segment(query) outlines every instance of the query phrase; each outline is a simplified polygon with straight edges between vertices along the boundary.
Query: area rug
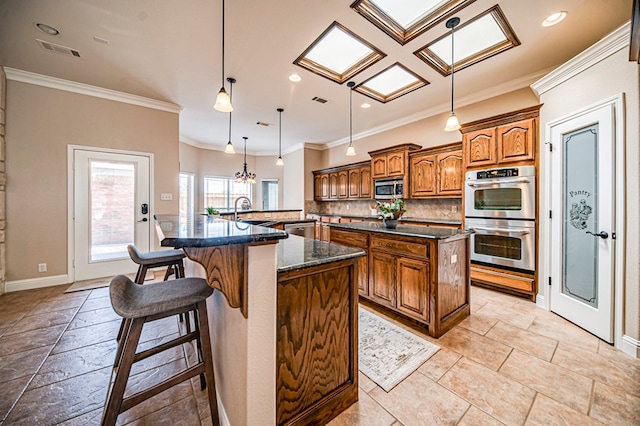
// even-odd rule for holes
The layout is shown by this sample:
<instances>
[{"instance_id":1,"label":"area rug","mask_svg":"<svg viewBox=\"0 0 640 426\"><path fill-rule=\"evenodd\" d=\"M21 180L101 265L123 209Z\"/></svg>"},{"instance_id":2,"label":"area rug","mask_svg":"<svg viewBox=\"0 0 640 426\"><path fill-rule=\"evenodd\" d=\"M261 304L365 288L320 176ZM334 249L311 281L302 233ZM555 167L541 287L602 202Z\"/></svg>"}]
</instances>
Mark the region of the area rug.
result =
<instances>
[{"instance_id":1,"label":"area rug","mask_svg":"<svg viewBox=\"0 0 640 426\"><path fill-rule=\"evenodd\" d=\"M419 367L441 348L396 325L360 307L359 312L359 370L383 389L388 392L395 386Z\"/></svg>"}]
</instances>

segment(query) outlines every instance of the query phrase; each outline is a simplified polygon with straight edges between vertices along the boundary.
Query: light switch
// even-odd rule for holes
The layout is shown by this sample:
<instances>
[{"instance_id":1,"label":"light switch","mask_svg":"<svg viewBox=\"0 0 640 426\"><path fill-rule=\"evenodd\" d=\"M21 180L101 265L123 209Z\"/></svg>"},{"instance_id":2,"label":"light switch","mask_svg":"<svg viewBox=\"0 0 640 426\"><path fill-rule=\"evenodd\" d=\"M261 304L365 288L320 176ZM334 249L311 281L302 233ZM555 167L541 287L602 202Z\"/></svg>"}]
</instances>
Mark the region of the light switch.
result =
<instances>
[{"instance_id":1,"label":"light switch","mask_svg":"<svg viewBox=\"0 0 640 426\"><path fill-rule=\"evenodd\" d=\"M172 193L161 193L160 199L164 201L167 201L172 200Z\"/></svg>"}]
</instances>

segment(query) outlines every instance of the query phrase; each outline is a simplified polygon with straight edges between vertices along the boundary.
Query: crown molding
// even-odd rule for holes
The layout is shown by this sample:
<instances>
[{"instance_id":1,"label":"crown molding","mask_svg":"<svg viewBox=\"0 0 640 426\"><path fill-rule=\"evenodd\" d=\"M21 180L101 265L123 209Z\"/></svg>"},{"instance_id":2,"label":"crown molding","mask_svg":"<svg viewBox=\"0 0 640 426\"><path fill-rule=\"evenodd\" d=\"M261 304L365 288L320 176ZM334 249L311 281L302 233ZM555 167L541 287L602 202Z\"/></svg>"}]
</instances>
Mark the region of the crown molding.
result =
<instances>
[{"instance_id":1,"label":"crown molding","mask_svg":"<svg viewBox=\"0 0 640 426\"><path fill-rule=\"evenodd\" d=\"M202 149L214 151L224 152L226 146L224 147L209 144L194 140L186 137L180 134L179 138L179 142L187 144L197 148ZM258 156L277 155L272 153L259 153L261 152L247 150L247 155ZM244 153L236 150L235 154L230 154L232 155Z\"/></svg>"},{"instance_id":2,"label":"crown molding","mask_svg":"<svg viewBox=\"0 0 640 426\"><path fill-rule=\"evenodd\" d=\"M460 108L520 89L528 87L535 81L550 71L550 69L545 70L534 73L497 85L456 100L456 108ZM361 139L370 136L421 120L432 117L439 114L448 113L450 110L450 105L447 101L433 107L385 124L353 135L353 140ZM331 148L349 143L349 137L326 143L327 148Z\"/></svg>"},{"instance_id":3,"label":"crown molding","mask_svg":"<svg viewBox=\"0 0 640 426\"><path fill-rule=\"evenodd\" d=\"M629 46L630 40L631 26L629 21L596 43L551 72L531 85L532 90L539 96L572 78L583 71L622 49Z\"/></svg>"},{"instance_id":4,"label":"crown molding","mask_svg":"<svg viewBox=\"0 0 640 426\"><path fill-rule=\"evenodd\" d=\"M179 114L182 110L181 106L171 103L99 87L71 81L8 67L4 67L6 75L8 80L16 81L70 92L135 105L168 112Z\"/></svg>"}]
</instances>

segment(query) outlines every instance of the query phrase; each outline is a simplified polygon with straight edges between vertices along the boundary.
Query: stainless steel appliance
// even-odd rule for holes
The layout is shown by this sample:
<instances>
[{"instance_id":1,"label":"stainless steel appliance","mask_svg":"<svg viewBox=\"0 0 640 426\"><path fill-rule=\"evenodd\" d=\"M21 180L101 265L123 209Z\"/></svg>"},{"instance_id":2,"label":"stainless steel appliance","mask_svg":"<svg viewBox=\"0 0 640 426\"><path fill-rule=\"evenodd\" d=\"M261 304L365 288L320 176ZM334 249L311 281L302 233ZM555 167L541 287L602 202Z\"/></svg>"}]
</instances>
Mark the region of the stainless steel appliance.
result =
<instances>
[{"instance_id":1,"label":"stainless steel appliance","mask_svg":"<svg viewBox=\"0 0 640 426\"><path fill-rule=\"evenodd\" d=\"M525 271L535 271L535 222L526 220L498 219L490 219L466 218L465 225L467 229L473 231L470 236L471 260L492 265L500 265Z\"/></svg>"},{"instance_id":2,"label":"stainless steel appliance","mask_svg":"<svg viewBox=\"0 0 640 426\"><path fill-rule=\"evenodd\" d=\"M381 199L404 198L404 180L401 178L386 178L384 179L376 179L374 182L375 195L374 199Z\"/></svg>"},{"instance_id":3,"label":"stainless steel appliance","mask_svg":"<svg viewBox=\"0 0 640 426\"><path fill-rule=\"evenodd\" d=\"M536 192L535 179L535 166L521 166L515 167L467 172L465 180L465 217L476 218L503 218L523 220L535 220L536 215L535 196Z\"/></svg>"},{"instance_id":4,"label":"stainless steel appliance","mask_svg":"<svg viewBox=\"0 0 640 426\"><path fill-rule=\"evenodd\" d=\"M288 234L301 236L307 238L314 239L315 223L313 222L309 222L305 223L284 224L284 231Z\"/></svg>"}]
</instances>

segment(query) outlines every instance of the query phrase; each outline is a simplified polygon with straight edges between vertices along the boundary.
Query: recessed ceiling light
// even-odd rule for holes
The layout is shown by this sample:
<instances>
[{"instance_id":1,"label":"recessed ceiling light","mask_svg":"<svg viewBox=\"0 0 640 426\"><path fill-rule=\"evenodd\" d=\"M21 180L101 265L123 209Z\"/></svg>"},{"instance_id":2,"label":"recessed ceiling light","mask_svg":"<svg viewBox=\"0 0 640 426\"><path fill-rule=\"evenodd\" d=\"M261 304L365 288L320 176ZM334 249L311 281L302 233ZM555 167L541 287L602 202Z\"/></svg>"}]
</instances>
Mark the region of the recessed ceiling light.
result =
<instances>
[{"instance_id":1,"label":"recessed ceiling light","mask_svg":"<svg viewBox=\"0 0 640 426\"><path fill-rule=\"evenodd\" d=\"M371 106L371 104L367 103L363 103L362 105L361 103L361 108L366 109L370 108Z\"/></svg>"},{"instance_id":2,"label":"recessed ceiling light","mask_svg":"<svg viewBox=\"0 0 640 426\"><path fill-rule=\"evenodd\" d=\"M289 79L289 80L293 82L297 82L301 81L302 77L296 74L292 74L288 77Z\"/></svg>"},{"instance_id":3,"label":"recessed ceiling light","mask_svg":"<svg viewBox=\"0 0 640 426\"><path fill-rule=\"evenodd\" d=\"M562 11L551 14L540 24L544 27L547 27L555 25L564 20L567 15L567 12L563 11Z\"/></svg>"},{"instance_id":4,"label":"recessed ceiling light","mask_svg":"<svg viewBox=\"0 0 640 426\"><path fill-rule=\"evenodd\" d=\"M55 28L51 26L41 23L35 23L35 27L41 31L49 35L55 36L60 34L60 32Z\"/></svg>"}]
</instances>

